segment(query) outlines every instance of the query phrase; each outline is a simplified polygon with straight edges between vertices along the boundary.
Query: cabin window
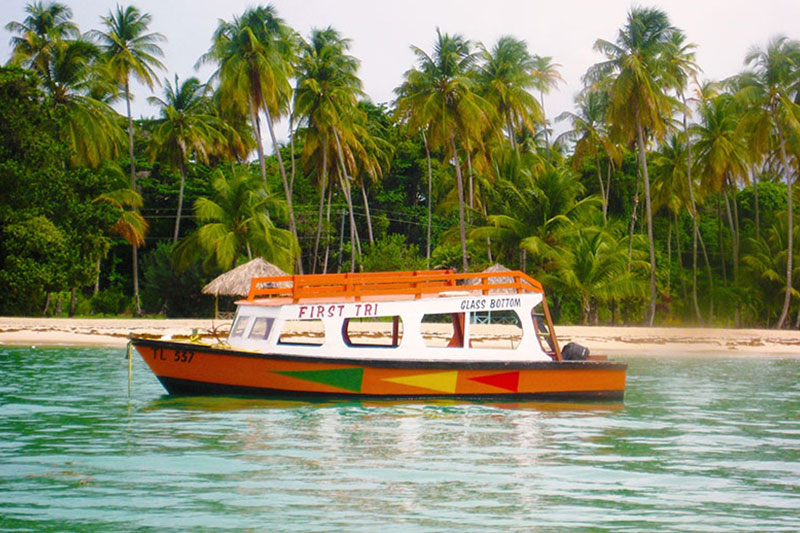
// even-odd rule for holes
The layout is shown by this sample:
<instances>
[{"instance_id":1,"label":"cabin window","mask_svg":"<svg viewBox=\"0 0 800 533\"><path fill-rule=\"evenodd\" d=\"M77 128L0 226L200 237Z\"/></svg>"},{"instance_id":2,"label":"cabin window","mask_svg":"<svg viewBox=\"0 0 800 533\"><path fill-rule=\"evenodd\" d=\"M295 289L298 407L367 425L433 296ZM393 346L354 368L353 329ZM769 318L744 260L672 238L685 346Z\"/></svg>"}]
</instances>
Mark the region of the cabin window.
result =
<instances>
[{"instance_id":1,"label":"cabin window","mask_svg":"<svg viewBox=\"0 0 800 533\"><path fill-rule=\"evenodd\" d=\"M322 345L325 341L325 331L323 322L319 319L299 319L297 320L288 320L283 323L278 342L281 344L304 345Z\"/></svg>"},{"instance_id":2,"label":"cabin window","mask_svg":"<svg viewBox=\"0 0 800 533\"><path fill-rule=\"evenodd\" d=\"M545 353L554 354L555 352L552 341L551 335L547 326L546 320L543 314L535 312L535 308L531 313L536 334L540 347Z\"/></svg>"},{"instance_id":3,"label":"cabin window","mask_svg":"<svg viewBox=\"0 0 800 533\"><path fill-rule=\"evenodd\" d=\"M273 318L263 317L257 317L254 322L249 335L249 339L265 340L267 339L271 331L274 320Z\"/></svg>"},{"instance_id":4,"label":"cabin window","mask_svg":"<svg viewBox=\"0 0 800 533\"><path fill-rule=\"evenodd\" d=\"M493 311L478 311L470 313L470 328L469 332L470 340L470 347L482 349L516 349L520 344L522 337L522 323L517 313L512 310L497 310Z\"/></svg>"},{"instance_id":5,"label":"cabin window","mask_svg":"<svg viewBox=\"0 0 800 533\"><path fill-rule=\"evenodd\" d=\"M250 320L250 316L241 315L237 317L235 322L231 330L230 337L242 337Z\"/></svg>"},{"instance_id":6,"label":"cabin window","mask_svg":"<svg viewBox=\"0 0 800 533\"><path fill-rule=\"evenodd\" d=\"M420 326L420 329L425 346L430 347L463 347L464 343L464 313L444 313L440 314L427 314L423 316Z\"/></svg>"},{"instance_id":7,"label":"cabin window","mask_svg":"<svg viewBox=\"0 0 800 533\"><path fill-rule=\"evenodd\" d=\"M391 317L370 317L345 319L343 326L343 337L346 344L354 346L397 347L402 339L403 331L403 324L399 316Z\"/></svg>"}]
</instances>

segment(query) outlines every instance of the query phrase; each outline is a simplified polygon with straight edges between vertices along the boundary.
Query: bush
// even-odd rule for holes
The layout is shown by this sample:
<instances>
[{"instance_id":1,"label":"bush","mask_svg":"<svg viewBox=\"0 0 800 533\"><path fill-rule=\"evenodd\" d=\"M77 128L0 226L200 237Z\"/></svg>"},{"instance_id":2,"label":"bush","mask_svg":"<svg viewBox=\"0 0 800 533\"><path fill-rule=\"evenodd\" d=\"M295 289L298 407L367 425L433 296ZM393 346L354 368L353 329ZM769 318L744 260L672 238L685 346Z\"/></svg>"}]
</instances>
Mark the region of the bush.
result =
<instances>
[{"instance_id":1,"label":"bush","mask_svg":"<svg viewBox=\"0 0 800 533\"><path fill-rule=\"evenodd\" d=\"M91 298L91 309L93 313L117 315L123 314L130 303L130 298L126 295L121 287L117 285L112 285L111 287L101 290Z\"/></svg>"},{"instance_id":2,"label":"bush","mask_svg":"<svg viewBox=\"0 0 800 533\"><path fill-rule=\"evenodd\" d=\"M199 262L178 273L172 262L172 255L173 245L166 243L159 243L156 248L143 258L142 263L143 282L142 287L142 301L143 309L149 313L159 313L163 312L169 317L209 317L213 315L213 309L214 301L212 296L202 294L202 288L210 281L210 277L203 272Z\"/></svg>"},{"instance_id":3,"label":"bush","mask_svg":"<svg viewBox=\"0 0 800 533\"><path fill-rule=\"evenodd\" d=\"M420 270L425 269L426 265L425 257L421 257L418 246L406 242L405 236L398 234L390 234L374 242L361 257L361 269L366 272Z\"/></svg>"}]
</instances>

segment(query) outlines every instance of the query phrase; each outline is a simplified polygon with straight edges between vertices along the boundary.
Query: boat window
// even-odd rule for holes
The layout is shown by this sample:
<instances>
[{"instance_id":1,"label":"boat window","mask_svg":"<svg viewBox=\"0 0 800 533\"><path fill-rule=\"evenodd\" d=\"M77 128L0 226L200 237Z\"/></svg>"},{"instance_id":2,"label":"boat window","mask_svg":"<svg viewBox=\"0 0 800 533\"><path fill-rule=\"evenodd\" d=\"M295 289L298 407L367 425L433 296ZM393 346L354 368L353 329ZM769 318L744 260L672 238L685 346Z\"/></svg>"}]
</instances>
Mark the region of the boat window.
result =
<instances>
[{"instance_id":1,"label":"boat window","mask_svg":"<svg viewBox=\"0 0 800 533\"><path fill-rule=\"evenodd\" d=\"M470 313L470 328L469 332L470 340L469 347L484 349L516 349L520 344L522 337L522 325L518 314L512 310L498 310L494 311L479 311Z\"/></svg>"},{"instance_id":2,"label":"boat window","mask_svg":"<svg viewBox=\"0 0 800 533\"><path fill-rule=\"evenodd\" d=\"M235 322L231 330L230 337L242 337L249 322L250 316L241 315L237 317Z\"/></svg>"},{"instance_id":3,"label":"boat window","mask_svg":"<svg viewBox=\"0 0 800 533\"><path fill-rule=\"evenodd\" d=\"M249 335L249 338L254 339L267 339L271 331L274 320L273 318L263 317L257 317L254 322Z\"/></svg>"},{"instance_id":4,"label":"boat window","mask_svg":"<svg viewBox=\"0 0 800 533\"><path fill-rule=\"evenodd\" d=\"M428 347L463 347L464 343L463 335L464 325L464 313L443 313L441 314L427 314L422 317L420 328L424 344Z\"/></svg>"},{"instance_id":5,"label":"boat window","mask_svg":"<svg viewBox=\"0 0 800 533\"><path fill-rule=\"evenodd\" d=\"M547 326L545 318L543 314L539 313L534 309L531 313L535 330L540 346L545 353L550 354L555 354L555 352L552 341L551 335Z\"/></svg>"},{"instance_id":6,"label":"boat window","mask_svg":"<svg viewBox=\"0 0 800 533\"><path fill-rule=\"evenodd\" d=\"M296 320L288 320L283 323L278 342L282 344L315 345L322 345L325 341L325 331L323 322L319 319L298 319Z\"/></svg>"},{"instance_id":7,"label":"boat window","mask_svg":"<svg viewBox=\"0 0 800 533\"><path fill-rule=\"evenodd\" d=\"M366 346L397 347L402 339L403 329L402 321L398 315L393 317L370 317L345 319L343 326L343 336L346 344L354 346Z\"/></svg>"}]
</instances>

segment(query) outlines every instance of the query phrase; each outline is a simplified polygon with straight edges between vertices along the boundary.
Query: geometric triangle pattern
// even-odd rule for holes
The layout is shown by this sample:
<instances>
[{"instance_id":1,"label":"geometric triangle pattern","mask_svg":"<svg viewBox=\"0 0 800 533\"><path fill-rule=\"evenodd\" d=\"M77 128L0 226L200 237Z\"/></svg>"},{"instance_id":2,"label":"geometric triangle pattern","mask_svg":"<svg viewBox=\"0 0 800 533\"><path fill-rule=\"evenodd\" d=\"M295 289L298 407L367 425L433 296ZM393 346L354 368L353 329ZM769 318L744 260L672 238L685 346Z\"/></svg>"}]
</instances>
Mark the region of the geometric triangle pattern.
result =
<instances>
[{"instance_id":1,"label":"geometric triangle pattern","mask_svg":"<svg viewBox=\"0 0 800 533\"><path fill-rule=\"evenodd\" d=\"M513 392L518 392L519 380L519 372L506 372L508 373L495 374L473 378L469 378L470 380L506 390Z\"/></svg>"},{"instance_id":2,"label":"geometric triangle pattern","mask_svg":"<svg viewBox=\"0 0 800 533\"><path fill-rule=\"evenodd\" d=\"M301 371L293 371L275 372L273 373L304 380L336 387L356 392L360 392L363 378L363 368L348 368L344 369L323 370Z\"/></svg>"},{"instance_id":3,"label":"geometric triangle pattern","mask_svg":"<svg viewBox=\"0 0 800 533\"><path fill-rule=\"evenodd\" d=\"M456 389L458 375L458 371L447 371L441 372L428 373L394 378L384 378L383 381L385 381L427 389L439 392L454 394Z\"/></svg>"}]
</instances>

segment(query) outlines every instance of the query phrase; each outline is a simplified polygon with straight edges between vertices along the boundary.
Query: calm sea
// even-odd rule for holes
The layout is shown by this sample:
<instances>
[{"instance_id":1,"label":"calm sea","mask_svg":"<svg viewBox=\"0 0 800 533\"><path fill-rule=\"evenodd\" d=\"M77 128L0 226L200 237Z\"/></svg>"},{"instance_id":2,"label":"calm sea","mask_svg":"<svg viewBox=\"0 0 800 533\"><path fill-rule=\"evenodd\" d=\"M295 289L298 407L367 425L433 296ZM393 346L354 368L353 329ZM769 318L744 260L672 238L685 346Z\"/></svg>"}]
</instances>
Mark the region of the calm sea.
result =
<instances>
[{"instance_id":1,"label":"calm sea","mask_svg":"<svg viewBox=\"0 0 800 533\"><path fill-rule=\"evenodd\" d=\"M625 404L442 402L312 402L168 397L137 355L130 398L124 349L0 348L0 531L248 530L257 531L560 531L564 530L667 531L800 531L800 359L631 359Z\"/></svg>"}]
</instances>

